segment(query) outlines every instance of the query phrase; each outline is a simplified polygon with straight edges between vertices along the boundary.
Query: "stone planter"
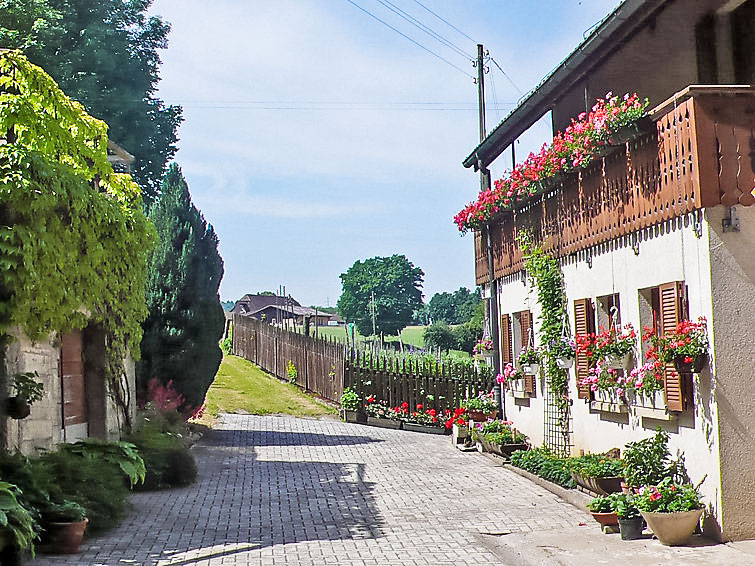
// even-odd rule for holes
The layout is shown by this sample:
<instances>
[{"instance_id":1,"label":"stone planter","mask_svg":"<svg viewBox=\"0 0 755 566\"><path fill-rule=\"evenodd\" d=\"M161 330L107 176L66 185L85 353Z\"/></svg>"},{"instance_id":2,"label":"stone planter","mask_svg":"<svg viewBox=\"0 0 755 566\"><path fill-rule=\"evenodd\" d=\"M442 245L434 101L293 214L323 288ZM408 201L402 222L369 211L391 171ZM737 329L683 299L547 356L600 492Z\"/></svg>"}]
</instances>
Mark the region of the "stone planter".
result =
<instances>
[{"instance_id":1,"label":"stone planter","mask_svg":"<svg viewBox=\"0 0 755 566\"><path fill-rule=\"evenodd\" d=\"M366 423L366 415L356 410L351 410L341 409L341 417L343 421L350 423Z\"/></svg>"},{"instance_id":2,"label":"stone planter","mask_svg":"<svg viewBox=\"0 0 755 566\"><path fill-rule=\"evenodd\" d=\"M699 524L703 509L689 511L668 513L661 513L641 511L641 513L650 528L661 544L668 546L677 546L686 544Z\"/></svg>"},{"instance_id":3,"label":"stone planter","mask_svg":"<svg viewBox=\"0 0 755 566\"><path fill-rule=\"evenodd\" d=\"M425 433L430 434L435 434L440 435L447 434L446 429L442 427L416 423L404 421L402 426L403 430L408 431Z\"/></svg>"},{"instance_id":4,"label":"stone planter","mask_svg":"<svg viewBox=\"0 0 755 566\"><path fill-rule=\"evenodd\" d=\"M707 354L694 358L692 362L684 362L684 356L677 356L674 360L674 365L677 372L681 374L700 373L706 364L708 358Z\"/></svg>"},{"instance_id":5,"label":"stone planter","mask_svg":"<svg viewBox=\"0 0 755 566\"><path fill-rule=\"evenodd\" d=\"M367 416L367 425L383 428L392 429L402 429L402 421L371 416Z\"/></svg>"},{"instance_id":6,"label":"stone planter","mask_svg":"<svg viewBox=\"0 0 755 566\"><path fill-rule=\"evenodd\" d=\"M622 540L634 540L642 538L642 535L644 527L644 521L642 517L638 517L633 519L624 519L620 518L618 519L620 534Z\"/></svg>"}]
</instances>

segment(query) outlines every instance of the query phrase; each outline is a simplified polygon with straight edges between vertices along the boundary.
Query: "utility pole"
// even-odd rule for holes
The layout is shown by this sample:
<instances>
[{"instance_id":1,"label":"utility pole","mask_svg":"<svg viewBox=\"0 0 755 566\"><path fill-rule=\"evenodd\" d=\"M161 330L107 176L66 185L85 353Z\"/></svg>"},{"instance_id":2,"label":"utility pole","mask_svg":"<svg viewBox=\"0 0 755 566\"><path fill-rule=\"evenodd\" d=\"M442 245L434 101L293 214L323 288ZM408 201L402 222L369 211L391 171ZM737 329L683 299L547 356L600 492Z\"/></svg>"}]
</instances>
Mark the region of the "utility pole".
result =
<instances>
[{"instance_id":1,"label":"utility pole","mask_svg":"<svg viewBox=\"0 0 755 566\"><path fill-rule=\"evenodd\" d=\"M372 317L372 323L373 331L372 333L375 338L376 336L376 329L375 308L375 302L374 291L371 291L371 295Z\"/></svg>"},{"instance_id":2,"label":"utility pole","mask_svg":"<svg viewBox=\"0 0 755 566\"><path fill-rule=\"evenodd\" d=\"M498 315L497 294L497 286L494 275L493 246L489 224L484 227L484 236L487 247L487 260L489 276L488 280L490 296L488 303L486 327L488 328L493 346L494 355L492 359L494 375L500 373ZM478 43L476 64L477 72L478 102L479 110L479 134L481 143L486 139L485 104L484 76L485 72L485 54L483 45ZM490 172L484 164L478 160L478 166L480 173L480 187L481 191L489 190L491 185ZM503 395L501 395L500 388L496 388L496 396L499 406L502 406L504 419L506 419L505 401Z\"/></svg>"}]
</instances>

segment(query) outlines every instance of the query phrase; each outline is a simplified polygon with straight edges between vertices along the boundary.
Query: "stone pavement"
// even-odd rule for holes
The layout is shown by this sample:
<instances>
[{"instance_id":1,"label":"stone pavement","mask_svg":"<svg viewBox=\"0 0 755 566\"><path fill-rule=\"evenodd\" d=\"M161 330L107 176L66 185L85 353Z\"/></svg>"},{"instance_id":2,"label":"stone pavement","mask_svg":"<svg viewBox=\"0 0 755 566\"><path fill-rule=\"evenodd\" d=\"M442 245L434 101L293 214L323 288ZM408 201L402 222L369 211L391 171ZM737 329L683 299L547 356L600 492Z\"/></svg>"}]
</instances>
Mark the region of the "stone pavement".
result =
<instances>
[{"instance_id":1,"label":"stone pavement","mask_svg":"<svg viewBox=\"0 0 755 566\"><path fill-rule=\"evenodd\" d=\"M96 565L101 566L339 565L354 566L592 564L629 560L634 564L755 564L755 557L725 545L670 549L650 540L621 542L616 535L602 535L589 516L537 485L480 454L459 452L450 446L449 438L342 423L332 419L299 419L275 416L224 415L218 428L193 447L199 463L199 481L189 488L132 495L133 511L118 529L85 543L82 554L71 556L40 556L28 566Z\"/></svg>"}]
</instances>

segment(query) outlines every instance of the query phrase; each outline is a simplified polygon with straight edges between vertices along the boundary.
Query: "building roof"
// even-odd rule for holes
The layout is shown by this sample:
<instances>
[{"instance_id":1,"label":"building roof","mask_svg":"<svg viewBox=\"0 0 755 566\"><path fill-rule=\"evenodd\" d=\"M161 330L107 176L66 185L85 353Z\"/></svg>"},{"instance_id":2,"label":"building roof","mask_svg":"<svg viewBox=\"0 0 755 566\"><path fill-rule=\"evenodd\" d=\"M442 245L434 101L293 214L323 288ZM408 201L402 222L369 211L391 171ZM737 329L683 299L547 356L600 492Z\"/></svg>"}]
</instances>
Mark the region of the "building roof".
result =
<instances>
[{"instance_id":1,"label":"building roof","mask_svg":"<svg viewBox=\"0 0 755 566\"><path fill-rule=\"evenodd\" d=\"M271 304L249 313L250 317L259 314L259 313L268 309L273 309L285 313L292 314L296 316L300 316L315 315L316 313L315 309L294 305L273 305ZM329 316L328 314L318 311L318 316Z\"/></svg>"},{"instance_id":2,"label":"building roof","mask_svg":"<svg viewBox=\"0 0 755 566\"><path fill-rule=\"evenodd\" d=\"M290 297L273 295L251 294L246 294L236 302L231 312L246 314L258 311L267 306L274 305L281 306L288 305L301 306L299 302Z\"/></svg>"},{"instance_id":3,"label":"building roof","mask_svg":"<svg viewBox=\"0 0 755 566\"><path fill-rule=\"evenodd\" d=\"M530 92L521 101L463 161L464 167L485 168L492 162L525 131L555 105L559 98L560 94L582 78L611 51L611 46L617 45L634 33L650 17L670 0L625 0L601 21L577 48L573 51Z\"/></svg>"}]
</instances>

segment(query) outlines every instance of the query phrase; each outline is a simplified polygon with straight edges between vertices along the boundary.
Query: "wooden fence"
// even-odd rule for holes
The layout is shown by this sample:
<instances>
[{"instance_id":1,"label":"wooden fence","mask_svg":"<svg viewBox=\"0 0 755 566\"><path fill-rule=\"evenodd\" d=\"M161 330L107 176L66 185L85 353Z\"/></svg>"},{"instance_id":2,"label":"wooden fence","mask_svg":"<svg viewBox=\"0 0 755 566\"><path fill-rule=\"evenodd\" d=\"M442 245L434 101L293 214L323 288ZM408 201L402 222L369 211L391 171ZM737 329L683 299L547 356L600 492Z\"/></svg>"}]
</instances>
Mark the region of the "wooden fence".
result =
<instances>
[{"instance_id":1,"label":"wooden fence","mask_svg":"<svg viewBox=\"0 0 755 566\"><path fill-rule=\"evenodd\" d=\"M422 358L376 350L354 350L339 341L310 337L277 327L244 315L233 315L232 353L254 363L266 371L284 380L289 380L289 364L296 368L295 383L304 389L328 400L338 403L345 387L352 387L366 398L371 395L392 407L407 402L413 409L420 403L441 413L459 406L467 396L491 390L496 382L488 368L477 370L468 365L447 362L443 363L431 361L430 356Z\"/></svg>"}]
</instances>

